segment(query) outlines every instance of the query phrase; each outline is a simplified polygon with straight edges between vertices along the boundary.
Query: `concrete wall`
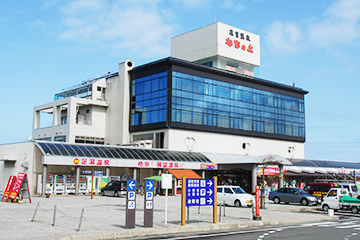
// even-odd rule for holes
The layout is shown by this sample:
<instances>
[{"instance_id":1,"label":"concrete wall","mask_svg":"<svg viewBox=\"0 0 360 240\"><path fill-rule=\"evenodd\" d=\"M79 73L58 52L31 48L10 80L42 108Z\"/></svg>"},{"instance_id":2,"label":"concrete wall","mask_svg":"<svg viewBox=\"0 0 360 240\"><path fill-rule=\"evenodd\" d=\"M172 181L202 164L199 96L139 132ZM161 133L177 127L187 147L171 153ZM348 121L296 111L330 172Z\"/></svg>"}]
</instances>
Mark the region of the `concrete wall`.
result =
<instances>
[{"instance_id":1,"label":"concrete wall","mask_svg":"<svg viewBox=\"0 0 360 240\"><path fill-rule=\"evenodd\" d=\"M30 193L32 194L34 189L33 184L33 173L34 165L33 167L34 150L34 146L33 142L23 142L21 143L16 143L12 144L0 145L0 191L2 192L5 190L7 182L8 182L9 176L13 175L17 176L19 172L26 173L29 183Z\"/></svg>"},{"instance_id":2,"label":"concrete wall","mask_svg":"<svg viewBox=\"0 0 360 240\"><path fill-rule=\"evenodd\" d=\"M285 158L297 158L302 159L305 157L304 148L304 144L302 143L288 141L274 140L259 138L222 134L183 130L169 129L166 133L167 136L165 138L168 143L167 145L169 150L187 151L191 150L197 152L216 153L233 154L246 155L246 154L255 156L262 155L273 154L281 156ZM195 143L193 147L185 145L185 138L191 138L195 139ZM249 143L251 148L244 149L243 147L243 143ZM289 153L289 147L294 147L293 153Z\"/></svg>"}]
</instances>

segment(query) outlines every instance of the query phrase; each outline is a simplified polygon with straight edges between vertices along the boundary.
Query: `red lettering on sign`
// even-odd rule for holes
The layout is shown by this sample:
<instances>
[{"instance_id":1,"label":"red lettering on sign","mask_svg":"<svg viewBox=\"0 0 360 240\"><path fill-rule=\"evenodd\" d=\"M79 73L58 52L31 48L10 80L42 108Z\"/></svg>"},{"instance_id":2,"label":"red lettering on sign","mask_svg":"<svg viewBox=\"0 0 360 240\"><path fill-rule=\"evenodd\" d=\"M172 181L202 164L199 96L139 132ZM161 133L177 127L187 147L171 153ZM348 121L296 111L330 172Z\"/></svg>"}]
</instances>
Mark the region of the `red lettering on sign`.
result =
<instances>
[{"instance_id":1,"label":"red lettering on sign","mask_svg":"<svg viewBox=\"0 0 360 240\"><path fill-rule=\"evenodd\" d=\"M102 160L101 159L97 159L96 165L101 166L102 164Z\"/></svg>"},{"instance_id":2,"label":"red lettering on sign","mask_svg":"<svg viewBox=\"0 0 360 240\"><path fill-rule=\"evenodd\" d=\"M173 168L173 163L171 161L169 164L169 168Z\"/></svg>"},{"instance_id":3,"label":"red lettering on sign","mask_svg":"<svg viewBox=\"0 0 360 240\"><path fill-rule=\"evenodd\" d=\"M162 165L161 162L157 162L157 167L160 168L161 168Z\"/></svg>"},{"instance_id":4,"label":"red lettering on sign","mask_svg":"<svg viewBox=\"0 0 360 240\"><path fill-rule=\"evenodd\" d=\"M163 164L163 168L167 168L167 162L164 162Z\"/></svg>"},{"instance_id":5,"label":"red lettering on sign","mask_svg":"<svg viewBox=\"0 0 360 240\"><path fill-rule=\"evenodd\" d=\"M145 163L145 167L149 167L149 162L147 160Z\"/></svg>"},{"instance_id":6,"label":"red lettering on sign","mask_svg":"<svg viewBox=\"0 0 360 240\"><path fill-rule=\"evenodd\" d=\"M234 46L236 49L240 48L240 41L236 40L234 42Z\"/></svg>"},{"instance_id":7,"label":"red lettering on sign","mask_svg":"<svg viewBox=\"0 0 360 240\"><path fill-rule=\"evenodd\" d=\"M253 46L252 48L251 44L249 44L247 51L253 53Z\"/></svg>"},{"instance_id":8,"label":"red lettering on sign","mask_svg":"<svg viewBox=\"0 0 360 240\"><path fill-rule=\"evenodd\" d=\"M175 163L174 166L176 168L178 168L178 163Z\"/></svg>"},{"instance_id":9,"label":"red lettering on sign","mask_svg":"<svg viewBox=\"0 0 360 240\"><path fill-rule=\"evenodd\" d=\"M90 159L89 161L89 165L95 165L95 159Z\"/></svg>"},{"instance_id":10,"label":"red lettering on sign","mask_svg":"<svg viewBox=\"0 0 360 240\"><path fill-rule=\"evenodd\" d=\"M230 46L230 48L233 44L233 41L229 38L227 38L226 41L226 45Z\"/></svg>"},{"instance_id":11,"label":"red lettering on sign","mask_svg":"<svg viewBox=\"0 0 360 240\"><path fill-rule=\"evenodd\" d=\"M143 167L143 161L139 161L138 163L138 167Z\"/></svg>"},{"instance_id":12,"label":"red lettering on sign","mask_svg":"<svg viewBox=\"0 0 360 240\"><path fill-rule=\"evenodd\" d=\"M105 166L109 166L110 164L109 165L109 160L104 160L104 164Z\"/></svg>"},{"instance_id":13,"label":"red lettering on sign","mask_svg":"<svg viewBox=\"0 0 360 240\"><path fill-rule=\"evenodd\" d=\"M83 158L81 162L82 165L86 165L87 163L87 159L85 158Z\"/></svg>"}]
</instances>

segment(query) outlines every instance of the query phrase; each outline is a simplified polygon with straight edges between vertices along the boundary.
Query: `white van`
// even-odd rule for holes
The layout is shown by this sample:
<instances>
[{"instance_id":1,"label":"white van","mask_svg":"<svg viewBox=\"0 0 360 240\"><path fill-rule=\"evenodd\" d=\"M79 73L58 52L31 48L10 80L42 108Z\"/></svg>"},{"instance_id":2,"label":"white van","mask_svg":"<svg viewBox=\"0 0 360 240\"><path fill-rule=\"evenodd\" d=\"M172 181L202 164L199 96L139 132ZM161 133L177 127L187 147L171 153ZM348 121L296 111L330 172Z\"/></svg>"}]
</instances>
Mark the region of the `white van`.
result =
<instances>
[{"instance_id":1,"label":"white van","mask_svg":"<svg viewBox=\"0 0 360 240\"><path fill-rule=\"evenodd\" d=\"M347 188L349 192L349 195L352 197L360 199L358 198L360 198L357 186L355 185L357 184L351 183L339 183L339 186L342 188Z\"/></svg>"},{"instance_id":2,"label":"white van","mask_svg":"<svg viewBox=\"0 0 360 240\"><path fill-rule=\"evenodd\" d=\"M217 187L217 202L218 204L222 204L225 202L226 205L232 205L238 207L245 206L250 207L254 204L255 200L254 196L245 192L241 187L237 186L226 185L222 185Z\"/></svg>"}]
</instances>

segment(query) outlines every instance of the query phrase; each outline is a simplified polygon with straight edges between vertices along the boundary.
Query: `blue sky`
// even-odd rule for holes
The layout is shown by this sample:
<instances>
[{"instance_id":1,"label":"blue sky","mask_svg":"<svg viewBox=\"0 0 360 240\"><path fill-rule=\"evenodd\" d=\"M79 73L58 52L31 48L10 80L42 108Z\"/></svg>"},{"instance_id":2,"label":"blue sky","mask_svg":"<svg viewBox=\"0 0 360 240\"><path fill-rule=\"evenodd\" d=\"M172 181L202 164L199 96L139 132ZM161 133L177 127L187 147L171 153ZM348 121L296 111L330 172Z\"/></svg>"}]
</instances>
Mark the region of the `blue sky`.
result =
<instances>
[{"instance_id":1,"label":"blue sky","mask_svg":"<svg viewBox=\"0 0 360 240\"><path fill-rule=\"evenodd\" d=\"M306 133L305 154L307 158L358 161L360 157L360 96L359 92L360 60L360 0L320 0L316 1L260 0L178 0L120 1L80 0L75 1L59 0L39 1L14 0L0 2L0 78L2 93L0 97L0 144L25 141L32 134L33 114L33 107L53 101L54 95L64 88L109 71L117 71L118 63L131 58L137 66L166 57L170 56L170 37L211 24L217 21L260 35L261 41L261 66L259 70L261 78L291 85L296 80L296 86L309 91L305 98L306 116Z\"/></svg>"}]
</instances>

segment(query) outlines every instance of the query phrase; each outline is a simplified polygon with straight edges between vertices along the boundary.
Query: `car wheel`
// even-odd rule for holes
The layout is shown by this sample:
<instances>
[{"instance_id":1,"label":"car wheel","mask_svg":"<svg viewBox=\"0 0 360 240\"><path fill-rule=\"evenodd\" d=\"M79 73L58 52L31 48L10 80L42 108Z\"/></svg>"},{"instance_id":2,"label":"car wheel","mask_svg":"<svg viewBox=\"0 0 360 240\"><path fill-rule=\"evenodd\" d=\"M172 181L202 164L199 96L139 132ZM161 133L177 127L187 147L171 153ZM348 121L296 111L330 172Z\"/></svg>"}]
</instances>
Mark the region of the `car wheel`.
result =
<instances>
[{"instance_id":1,"label":"car wheel","mask_svg":"<svg viewBox=\"0 0 360 240\"><path fill-rule=\"evenodd\" d=\"M241 207L241 202L238 200L237 199L234 203L236 207Z\"/></svg>"},{"instance_id":2,"label":"car wheel","mask_svg":"<svg viewBox=\"0 0 360 240\"><path fill-rule=\"evenodd\" d=\"M115 197L119 197L119 194L116 190L114 194Z\"/></svg>"},{"instance_id":3,"label":"car wheel","mask_svg":"<svg viewBox=\"0 0 360 240\"><path fill-rule=\"evenodd\" d=\"M280 202L281 202L279 197L275 197L273 200L275 204L280 204Z\"/></svg>"},{"instance_id":4,"label":"car wheel","mask_svg":"<svg viewBox=\"0 0 360 240\"><path fill-rule=\"evenodd\" d=\"M303 198L301 201L301 203L302 205L307 206L309 202L308 201L306 198Z\"/></svg>"},{"instance_id":5,"label":"car wheel","mask_svg":"<svg viewBox=\"0 0 360 240\"><path fill-rule=\"evenodd\" d=\"M325 203L322 207L323 210L327 212L329 210L329 206L326 204Z\"/></svg>"},{"instance_id":6,"label":"car wheel","mask_svg":"<svg viewBox=\"0 0 360 240\"><path fill-rule=\"evenodd\" d=\"M101 195L104 196L105 196L105 192L103 191L101 191Z\"/></svg>"},{"instance_id":7,"label":"car wheel","mask_svg":"<svg viewBox=\"0 0 360 240\"><path fill-rule=\"evenodd\" d=\"M353 206L352 208L351 206L351 212L355 214L359 212L359 211L358 207Z\"/></svg>"}]
</instances>

